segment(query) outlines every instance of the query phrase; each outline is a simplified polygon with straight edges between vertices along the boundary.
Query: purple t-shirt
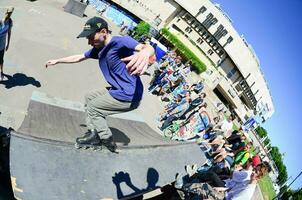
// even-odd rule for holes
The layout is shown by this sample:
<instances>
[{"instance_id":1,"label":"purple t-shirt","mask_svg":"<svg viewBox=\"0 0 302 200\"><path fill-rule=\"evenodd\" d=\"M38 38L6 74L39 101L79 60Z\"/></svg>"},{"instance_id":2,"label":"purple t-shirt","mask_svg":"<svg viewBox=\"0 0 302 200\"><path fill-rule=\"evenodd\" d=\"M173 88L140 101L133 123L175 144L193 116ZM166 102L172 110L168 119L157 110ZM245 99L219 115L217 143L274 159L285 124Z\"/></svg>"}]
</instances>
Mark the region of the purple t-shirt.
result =
<instances>
[{"instance_id":1,"label":"purple t-shirt","mask_svg":"<svg viewBox=\"0 0 302 200\"><path fill-rule=\"evenodd\" d=\"M111 86L109 89L109 92L112 97L118 100L128 102L138 102L141 100L143 93L143 85L139 76L135 75L130 75L126 68L126 64L120 59L132 55L134 52L135 48L139 43L131 37L127 36L114 36L108 44L102 48L99 49L93 48L89 50L84 54L86 58L91 58L98 59L100 68L106 80Z\"/></svg>"}]
</instances>

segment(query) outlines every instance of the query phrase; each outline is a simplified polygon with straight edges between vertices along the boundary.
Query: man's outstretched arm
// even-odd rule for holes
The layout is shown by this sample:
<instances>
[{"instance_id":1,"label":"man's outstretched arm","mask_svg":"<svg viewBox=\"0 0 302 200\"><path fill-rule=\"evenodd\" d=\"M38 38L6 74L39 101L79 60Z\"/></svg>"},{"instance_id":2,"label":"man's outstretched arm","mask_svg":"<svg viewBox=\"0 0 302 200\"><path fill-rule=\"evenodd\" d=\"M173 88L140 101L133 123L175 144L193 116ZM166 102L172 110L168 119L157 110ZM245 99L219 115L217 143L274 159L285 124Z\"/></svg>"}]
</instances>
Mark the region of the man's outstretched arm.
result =
<instances>
[{"instance_id":1,"label":"man's outstretched arm","mask_svg":"<svg viewBox=\"0 0 302 200\"><path fill-rule=\"evenodd\" d=\"M83 61L87 59L84 54L78 54L80 55L75 55L61 58L57 59L48 60L45 65L46 68L50 66L51 66L62 63L67 63L65 64L73 63L77 63Z\"/></svg>"}]
</instances>

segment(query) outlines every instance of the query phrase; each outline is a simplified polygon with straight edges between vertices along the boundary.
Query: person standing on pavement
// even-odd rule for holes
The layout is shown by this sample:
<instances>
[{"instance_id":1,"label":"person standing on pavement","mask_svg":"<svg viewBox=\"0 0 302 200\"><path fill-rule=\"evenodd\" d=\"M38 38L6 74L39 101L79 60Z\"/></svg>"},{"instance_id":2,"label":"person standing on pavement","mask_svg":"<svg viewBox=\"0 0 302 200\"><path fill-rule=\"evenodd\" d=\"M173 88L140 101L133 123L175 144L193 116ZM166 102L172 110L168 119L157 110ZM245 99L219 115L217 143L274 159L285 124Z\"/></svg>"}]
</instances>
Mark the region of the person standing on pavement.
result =
<instances>
[{"instance_id":1,"label":"person standing on pavement","mask_svg":"<svg viewBox=\"0 0 302 200\"><path fill-rule=\"evenodd\" d=\"M96 91L88 93L85 97L86 111L86 123L88 131L84 136L76 138L76 147L92 147L105 146L112 152L116 152L116 145L113 140L111 131L107 125L106 116L132 110L138 107L143 95L143 85L139 76L144 73L150 63L155 62L153 46L139 43L129 36L111 36L107 22L103 19L99 17L93 17L86 22L84 29L77 38L88 38L88 44L93 47L83 54L66 57L47 61L46 68L60 63L76 63L81 62L90 58L98 60L99 66L106 81L110 84L109 88L100 89Z\"/></svg>"},{"instance_id":2,"label":"person standing on pavement","mask_svg":"<svg viewBox=\"0 0 302 200\"><path fill-rule=\"evenodd\" d=\"M0 80L2 81L4 78L3 66L4 60L4 55L5 51L7 51L9 47L11 35L11 31L13 24L13 20L12 22L11 16L14 10L14 8L12 7L10 7L6 10L4 18L1 20L0 21ZM7 39L7 44L6 42Z\"/></svg>"}]
</instances>

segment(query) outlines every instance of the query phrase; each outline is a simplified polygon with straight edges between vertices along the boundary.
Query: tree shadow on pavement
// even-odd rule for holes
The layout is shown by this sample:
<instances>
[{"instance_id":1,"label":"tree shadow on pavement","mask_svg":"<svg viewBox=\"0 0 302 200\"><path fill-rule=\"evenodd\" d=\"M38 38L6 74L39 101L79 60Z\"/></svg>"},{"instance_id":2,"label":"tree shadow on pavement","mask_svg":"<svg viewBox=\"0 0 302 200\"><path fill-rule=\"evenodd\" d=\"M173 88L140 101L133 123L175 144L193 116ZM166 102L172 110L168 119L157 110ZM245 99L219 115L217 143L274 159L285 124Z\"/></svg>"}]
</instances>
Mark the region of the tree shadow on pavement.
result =
<instances>
[{"instance_id":1,"label":"tree shadow on pavement","mask_svg":"<svg viewBox=\"0 0 302 200\"><path fill-rule=\"evenodd\" d=\"M26 76L25 74L20 73L16 73L12 76L7 74L4 74L4 76L6 79L7 80L0 81L0 85L1 84L5 86L5 88L9 89L18 86L25 86L30 84L37 87L41 87L41 85L39 81L35 80L35 78Z\"/></svg>"},{"instance_id":2,"label":"tree shadow on pavement","mask_svg":"<svg viewBox=\"0 0 302 200\"><path fill-rule=\"evenodd\" d=\"M147 174L147 184L146 188L141 189L137 188L132 182L129 173L128 173L121 171L115 174L112 178L113 183L116 185L117 194L117 198L119 199L123 198L136 197L135 199L142 199L142 195L139 195L160 187L156 185L159 179L159 175L157 171L153 168L149 168ZM131 190L132 188L133 192L127 195L123 194L123 192L121 188L121 183L123 183L124 182ZM130 198L133 199L135 198Z\"/></svg>"}]
</instances>

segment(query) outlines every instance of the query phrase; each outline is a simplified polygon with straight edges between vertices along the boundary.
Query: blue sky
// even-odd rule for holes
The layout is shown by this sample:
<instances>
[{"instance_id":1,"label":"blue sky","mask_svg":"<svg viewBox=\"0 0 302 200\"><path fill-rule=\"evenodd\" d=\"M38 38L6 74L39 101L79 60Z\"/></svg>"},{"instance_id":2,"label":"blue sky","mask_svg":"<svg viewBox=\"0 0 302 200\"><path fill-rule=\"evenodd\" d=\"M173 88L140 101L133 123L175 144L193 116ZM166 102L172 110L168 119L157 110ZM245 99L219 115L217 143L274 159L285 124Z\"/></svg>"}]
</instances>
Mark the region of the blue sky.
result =
<instances>
[{"instance_id":1,"label":"blue sky","mask_svg":"<svg viewBox=\"0 0 302 200\"><path fill-rule=\"evenodd\" d=\"M279 0L271 1L255 0L246 1L230 0L214 0L231 18L234 26L238 33L244 35L246 39L253 47L260 61L261 67L272 95L275 108L275 113L263 126L268 132L273 146L278 146L281 152L286 152L284 160L288 171L288 175L295 177L302 169L302 136L301 128L302 96L302 62L302 55L301 51L302 45L301 38L302 34L302 0L296 0L283 1ZM298 188L302 187L302 177L295 182L292 188Z\"/></svg>"}]
</instances>

